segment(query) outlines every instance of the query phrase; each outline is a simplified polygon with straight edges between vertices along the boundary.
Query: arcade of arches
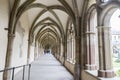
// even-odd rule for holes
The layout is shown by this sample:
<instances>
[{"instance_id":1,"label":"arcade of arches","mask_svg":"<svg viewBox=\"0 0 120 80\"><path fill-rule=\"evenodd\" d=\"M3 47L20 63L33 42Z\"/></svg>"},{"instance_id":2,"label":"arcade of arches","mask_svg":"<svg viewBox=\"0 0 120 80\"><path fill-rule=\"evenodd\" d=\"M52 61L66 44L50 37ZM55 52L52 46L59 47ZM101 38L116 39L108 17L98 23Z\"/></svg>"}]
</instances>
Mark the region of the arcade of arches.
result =
<instances>
[{"instance_id":1,"label":"arcade of arches","mask_svg":"<svg viewBox=\"0 0 120 80\"><path fill-rule=\"evenodd\" d=\"M112 37L111 30L110 21L112 16L116 10L119 10L120 6L120 0L0 0L0 56L0 70L4 70L3 69L26 64L30 64L32 62L37 58L43 54L45 54L49 53L53 55L57 59L73 74L74 78L74 80L100 80L108 78L110 78L110 80L117 80L113 78L115 78L117 73L114 70L112 56L113 54L111 42L112 43L111 35ZM4 73L0 73L0 80L7 80L8 77L7 77L9 73L5 72Z\"/></svg>"}]
</instances>

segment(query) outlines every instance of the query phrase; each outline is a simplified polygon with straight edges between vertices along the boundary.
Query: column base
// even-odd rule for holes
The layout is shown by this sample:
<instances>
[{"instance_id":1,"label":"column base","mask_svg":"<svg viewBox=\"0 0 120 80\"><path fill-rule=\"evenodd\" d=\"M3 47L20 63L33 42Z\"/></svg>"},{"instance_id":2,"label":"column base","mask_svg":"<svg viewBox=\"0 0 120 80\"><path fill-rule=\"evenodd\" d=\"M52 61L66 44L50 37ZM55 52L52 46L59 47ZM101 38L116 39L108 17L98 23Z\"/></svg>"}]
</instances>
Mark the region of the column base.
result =
<instances>
[{"instance_id":1,"label":"column base","mask_svg":"<svg viewBox=\"0 0 120 80\"><path fill-rule=\"evenodd\" d=\"M111 78L115 77L115 74L113 70L98 70L98 77Z\"/></svg>"},{"instance_id":2,"label":"column base","mask_svg":"<svg viewBox=\"0 0 120 80\"><path fill-rule=\"evenodd\" d=\"M97 66L95 65L91 65L87 64L86 67L87 70L97 70Z\"/></svg>"}]
</instances>

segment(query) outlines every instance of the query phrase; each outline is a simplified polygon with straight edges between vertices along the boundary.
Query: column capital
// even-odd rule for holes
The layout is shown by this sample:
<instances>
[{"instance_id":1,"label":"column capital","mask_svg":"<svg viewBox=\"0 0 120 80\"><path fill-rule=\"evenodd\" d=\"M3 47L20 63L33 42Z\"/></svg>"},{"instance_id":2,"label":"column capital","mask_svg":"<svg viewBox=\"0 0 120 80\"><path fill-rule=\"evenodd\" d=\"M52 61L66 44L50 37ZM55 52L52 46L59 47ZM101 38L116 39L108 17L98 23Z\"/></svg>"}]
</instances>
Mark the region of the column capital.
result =
<instances>
[{"instance_id":1,"label":"column capital","mask_svg":"<svg viewBox=\"0 0 120 80\"><path fill-rule=\"evenodd\" d=\"M8 33L8 37L15 37L15 34L12 33Z\"/></svg>"},{"instance_id":2,"label":"column capital","mask_svg":"<svg viewBox=\"0 0 120 80\"><path fill-rule=\"evenodd\" d=\"M95 28L100 28L107 29L112 27L106 26L98 26Z\"/></svg>"},{"instance_id":3,"label":"column capital","mask_svg":"<svg viewBox=\"0 0 120 80\"><path fill-rule=\"evenodd\" d=\"M63 43L67 43L66 39L64 42L63 40Z\"/></svg>"},{"instance_id":4,"label":"column capital","mask_svg":"<svg viewBox=\"0 0 120 80\"><path fill-rule=\"evenodd\" d=\"M75 36L76 39L80 39L80 36Z\"/></svg>"},{"instance_id":5,"label":"column capital","mask_svg":"<svg viewBox=\"0 0 120 80\"><path fill-rule=\"evenodd\" d=\"M85 32L85 34L94 34L96 33L92 31L89 31Z\"/></svg>"},{"instance_id":6,"label":"column capital","mask_svg":"<svg viewBox=\"0 0 120 80\"><path fill-rule=\"evenodd\" d=\"M97 65L95 64L86 64L85 66L87 70L97 70Z\"/></svg>"}]
</instances>

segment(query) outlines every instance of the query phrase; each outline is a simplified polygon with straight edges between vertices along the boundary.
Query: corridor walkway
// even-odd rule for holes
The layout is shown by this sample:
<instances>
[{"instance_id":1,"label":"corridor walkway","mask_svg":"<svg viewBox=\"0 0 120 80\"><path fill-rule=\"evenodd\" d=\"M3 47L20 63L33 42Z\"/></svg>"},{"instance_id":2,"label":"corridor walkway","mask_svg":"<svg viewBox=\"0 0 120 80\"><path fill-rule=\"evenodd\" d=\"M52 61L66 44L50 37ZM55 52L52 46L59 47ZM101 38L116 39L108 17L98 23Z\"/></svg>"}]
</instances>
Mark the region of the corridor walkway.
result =
<instances>
[{"instance_id":1,"label":"corridor walkway","mask_svg":"<svg viewBox=\"0 0 120 80\"><path fill-rule=\"evenodd\" d=\"M32 63L31 70L31 75L30 80L74 80L72 75L62 66L60 62L55 59L53 55L49 54L45 54L47 55L43 55L37 59ZM15 80L22 80L22 75L21 77L22 72L23 71L20 72L16 75ZM25 78L24 80L27 80L27 73L26 71Z\"/></svg>"}]
</instances>

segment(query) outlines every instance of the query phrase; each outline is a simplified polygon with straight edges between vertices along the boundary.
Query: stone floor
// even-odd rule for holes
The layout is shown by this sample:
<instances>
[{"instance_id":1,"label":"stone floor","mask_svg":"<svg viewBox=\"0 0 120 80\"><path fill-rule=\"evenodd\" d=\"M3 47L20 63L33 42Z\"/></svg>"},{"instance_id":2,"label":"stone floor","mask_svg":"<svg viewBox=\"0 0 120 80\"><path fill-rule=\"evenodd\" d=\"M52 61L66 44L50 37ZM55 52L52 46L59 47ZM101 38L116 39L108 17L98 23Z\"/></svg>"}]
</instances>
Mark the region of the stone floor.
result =
<instances>
[{"instance_id":1,"label":"stone floor","mask_svg":"<svg viewBox=\"0 0 120 80\"><path fill-rule=\"evenodd\" d=\"M47 55L43 55L41 56L32 63L31 69L31 73L30 80L74 80L72 75L63 67L65 66L62 66L60 62L55 59L53 55L49 54L45 54ZM22 80L22 71L21 71L16 75L14 80ZM28 71L27 70L29 69L26 69L25 78L24 80L28 80L27 75Z\"/></svg>"}]
</instances>

